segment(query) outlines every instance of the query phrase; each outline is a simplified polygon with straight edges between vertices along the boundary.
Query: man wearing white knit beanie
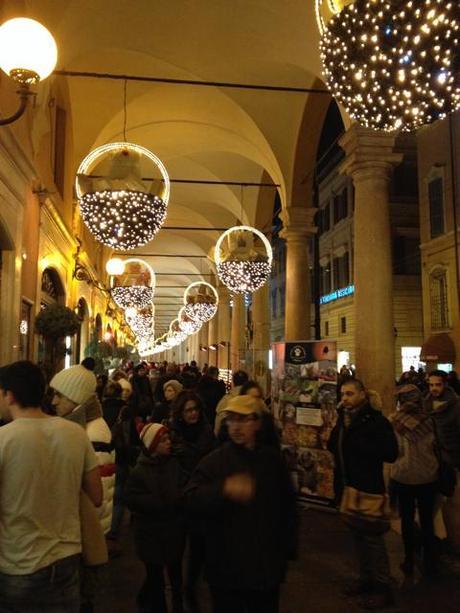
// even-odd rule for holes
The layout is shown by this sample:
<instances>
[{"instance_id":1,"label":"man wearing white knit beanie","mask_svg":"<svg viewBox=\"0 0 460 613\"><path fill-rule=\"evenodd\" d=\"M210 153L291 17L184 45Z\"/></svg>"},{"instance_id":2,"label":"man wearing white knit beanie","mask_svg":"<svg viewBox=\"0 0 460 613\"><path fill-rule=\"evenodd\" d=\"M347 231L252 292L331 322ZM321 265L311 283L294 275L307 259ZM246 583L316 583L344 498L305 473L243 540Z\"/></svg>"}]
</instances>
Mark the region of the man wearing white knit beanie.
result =
<instances>
[{"instance_id":1,"label":"man wearing white knit beanie","mask_svg":"<svg viewBox=\"0 0 460 613\"><path fill-rule=\"evenodd\" d=\"M96 378L94 374L82 365L76 365L58 372L52 379L50 385L55 391L52 402L57 414L62 417L78 423L84 428L96 452L98 459L103 483L104 497L103 503L99 510L99 517L104 533L107 534L110 529L112 513L115 481L115 458L111 443L112 437L110 429L102 416L102 409L96 393Z\"/></svg>"}]
</instances>

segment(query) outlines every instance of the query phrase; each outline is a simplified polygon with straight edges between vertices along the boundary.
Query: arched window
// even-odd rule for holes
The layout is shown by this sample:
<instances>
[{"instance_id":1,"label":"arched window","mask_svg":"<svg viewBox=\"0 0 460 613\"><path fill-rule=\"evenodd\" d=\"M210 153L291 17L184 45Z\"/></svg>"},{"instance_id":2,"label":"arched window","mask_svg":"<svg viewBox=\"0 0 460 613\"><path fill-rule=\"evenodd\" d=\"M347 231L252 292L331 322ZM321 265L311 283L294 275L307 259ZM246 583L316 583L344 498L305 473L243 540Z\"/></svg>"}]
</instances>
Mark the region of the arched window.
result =
<instances>
[{"instance_id":1,"label":"arched window","mask_svg":"<svg viewBox=\"0 0 460 613\"><path fill-rule=\"evenodd\" d=\"M65 304L65 291L58 274L53 268L47 268L42 272L41 287L41 307L44 308L51 304Z\"/></svg>"},{"instance_id":2,"label":"arched window","mask_svg":"<svg viewBox=\"0 0 460 613\"><path fill-rule=\"evenodd\" d=\"M449 327L448 287L447 272L445 269L439 268L433 271L430 275L430 296L431 318L431 329L436 330L445 329Z\"/></svg>"}]
</instances>

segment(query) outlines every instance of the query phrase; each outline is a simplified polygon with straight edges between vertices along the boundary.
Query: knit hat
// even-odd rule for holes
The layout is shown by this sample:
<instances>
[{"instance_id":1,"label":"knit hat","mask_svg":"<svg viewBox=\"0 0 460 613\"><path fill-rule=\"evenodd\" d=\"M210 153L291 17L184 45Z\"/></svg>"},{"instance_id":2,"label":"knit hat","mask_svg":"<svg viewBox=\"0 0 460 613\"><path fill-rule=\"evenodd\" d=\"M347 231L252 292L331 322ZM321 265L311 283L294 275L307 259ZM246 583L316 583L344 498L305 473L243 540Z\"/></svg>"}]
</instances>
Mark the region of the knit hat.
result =
<instances>
[{"instance_id":1,"label":"knit hat","mask_svg":"<svg viewBox=\"0 0 460 613\"><path fill-rule=\"evenodd\" d=\"M90 371L81 365L76 365L60 371L53 377L50 383L50 387L78 405L84 403L89 397L95 393L97 381L94 373Z\"/></svg>"},{"instance_id":2,"label":"knit hat","mask_svg":"<svg viewBox=\"0 0 460 613\"><path fill-rule=\"evenodd\" d=\"M228 402L225 408L225 411L236 413L243 415L260 414L264 411L266 411L266 405L262 399L247 395L238 395L232 397Z\"/></svg>"},{"instance_id":3,"label":"knit hat","mask_svg":"<svg viewBox=\"0 0 460 613\"><path fill-rule=\"evenodd\" d=\"M183 389L183 385L178 381L174 379L172 379L163 384L163 391L165 391L167 387L171 387L175 390L176 394L179 394Z\"/></svg>"},{"instance_id":4,"label":"knit hat","mask_svg":"<svg viewBox=\"0 0 460 613\"><path fill-rule=\"evenodd\" d=\"M163 435L169 431L163 424L157 423L147 423L142 429L140 433L140 439L143 444L147 450L151 453L154 451L160 440Z\"/></svg>"}]
</instances>

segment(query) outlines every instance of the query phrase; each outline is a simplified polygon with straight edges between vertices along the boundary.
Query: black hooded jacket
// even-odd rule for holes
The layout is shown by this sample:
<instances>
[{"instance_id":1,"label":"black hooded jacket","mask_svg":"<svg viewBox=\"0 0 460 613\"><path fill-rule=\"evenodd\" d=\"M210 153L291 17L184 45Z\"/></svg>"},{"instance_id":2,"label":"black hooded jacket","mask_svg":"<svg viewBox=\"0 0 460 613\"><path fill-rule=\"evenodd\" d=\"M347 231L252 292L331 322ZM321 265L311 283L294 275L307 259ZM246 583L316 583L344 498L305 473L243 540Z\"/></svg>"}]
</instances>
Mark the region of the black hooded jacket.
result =
<instances>
[{"instance_id":1,"label":"black hooded jacket","mask_svg":"<svg viewBox=\"0 0 460 613\"><path fill-rule=\"evenodd\" d=\"M372 408L367 402L355 415L348 428L345 427L343 409L339 409L339 417L329 439L328 448L335 458L335 466L334 483L336 500L340 501L344 486L349 485L361 491L374 494L383 494L385 490L383 471L383 462L392 463L398 458L398 443L391 425L381 412Z\"/></svg>"}]
</instances>

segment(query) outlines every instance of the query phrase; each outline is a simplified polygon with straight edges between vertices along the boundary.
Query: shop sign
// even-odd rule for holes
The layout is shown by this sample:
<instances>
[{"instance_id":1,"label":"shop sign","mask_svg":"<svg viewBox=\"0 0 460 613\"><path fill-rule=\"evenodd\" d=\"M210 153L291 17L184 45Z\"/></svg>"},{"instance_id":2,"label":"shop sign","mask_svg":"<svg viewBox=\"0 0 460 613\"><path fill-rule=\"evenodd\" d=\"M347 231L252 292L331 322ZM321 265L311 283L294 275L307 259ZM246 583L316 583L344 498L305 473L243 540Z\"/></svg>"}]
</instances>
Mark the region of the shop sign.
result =
<instances>
[{"instance_id":1,"label":"shop sign","mask_svg":"<svg viewBox=\"0 0 460 613\"><path fill-rule=\"evenodd\" d=\"M345 297L349 296L353 294L355 290L354 285L349 285L349 286L335 291L321 297L320 298L320 304L326 304Z\"/></svg>"}]
</instances>

